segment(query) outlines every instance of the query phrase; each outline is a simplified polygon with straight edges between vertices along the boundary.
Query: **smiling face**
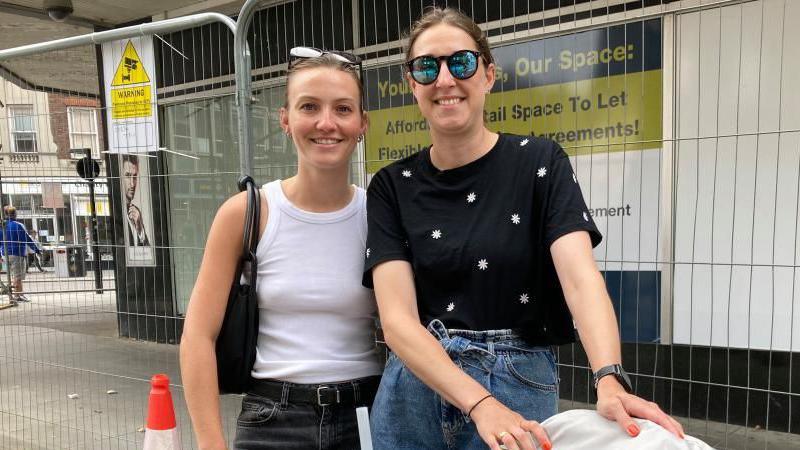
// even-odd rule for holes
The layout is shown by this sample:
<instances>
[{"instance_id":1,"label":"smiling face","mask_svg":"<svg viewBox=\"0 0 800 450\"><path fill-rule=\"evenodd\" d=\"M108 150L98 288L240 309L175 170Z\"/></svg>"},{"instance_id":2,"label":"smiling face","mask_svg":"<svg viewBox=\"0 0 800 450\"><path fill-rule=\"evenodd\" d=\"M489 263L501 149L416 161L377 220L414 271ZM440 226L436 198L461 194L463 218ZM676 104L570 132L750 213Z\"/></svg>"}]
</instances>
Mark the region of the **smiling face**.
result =
<instances>
[{"instance_id":1,"label":"smiling face","mask_svg":"<svg viewBox=\"0 0 800 450\"><path fill-rule=\"evenodd\" d=\"M419 84L407 75L408 80L423 116L428 120L432 130L441 134L455 134L474 131L474 127L483 127L483 112L486 95L494 84L494 64L486 65L481 57L476 74L465 80L457 80L450 73L444 60L440 64L438 79L429 85ZM408 55L408 60L423 55L431 55L435 57L448 56L459 50L479 50L475 41L462 29L442 22L425 30L417 37Z\"/></svg>"},{"instance_id":2,"label":"smiling face","mask_svg":"<svg viewBox=\"0 0 800 450\"><path fill-rule=\"evenodd\" d=\"M315 67L301 70L292 74L287 87L287 107L281 109L281 124L284 130L290 133L298 153L299 164L322 169L346 168L359 136L366 132L366 115L361 111L359 86L351 74L334 68L324 67Z\"/></svg>"}]
</instances>

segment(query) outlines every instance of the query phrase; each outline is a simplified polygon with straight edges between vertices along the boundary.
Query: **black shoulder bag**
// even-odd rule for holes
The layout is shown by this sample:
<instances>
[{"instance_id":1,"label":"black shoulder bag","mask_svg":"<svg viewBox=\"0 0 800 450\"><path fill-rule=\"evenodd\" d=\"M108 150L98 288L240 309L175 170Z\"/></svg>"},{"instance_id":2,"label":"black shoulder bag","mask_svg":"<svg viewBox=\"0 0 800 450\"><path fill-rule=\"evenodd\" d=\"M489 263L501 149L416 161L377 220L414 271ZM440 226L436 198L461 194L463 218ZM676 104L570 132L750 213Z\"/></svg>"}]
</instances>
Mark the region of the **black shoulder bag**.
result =
<instances>
[{"instance_id":1,"label":"black shoulder bag","mask_svg":"<svg viewBox=\"0 0 800 450\"><path fill-rule=\"evenodd\" d=\"M258 309L256 291L257 261L256 250L259 239L260 217L260 197L259 190L252 178L244 175L238 182L240 191L247 190L247 203L242 251L235 272L223 321L216 342L215 349L219 390L221 394L244 393L250 384L251 372L255 361L258 332ZM249 269L249 278L243 281L242 274L244 269Z\"/></svg>"}]
</instances>

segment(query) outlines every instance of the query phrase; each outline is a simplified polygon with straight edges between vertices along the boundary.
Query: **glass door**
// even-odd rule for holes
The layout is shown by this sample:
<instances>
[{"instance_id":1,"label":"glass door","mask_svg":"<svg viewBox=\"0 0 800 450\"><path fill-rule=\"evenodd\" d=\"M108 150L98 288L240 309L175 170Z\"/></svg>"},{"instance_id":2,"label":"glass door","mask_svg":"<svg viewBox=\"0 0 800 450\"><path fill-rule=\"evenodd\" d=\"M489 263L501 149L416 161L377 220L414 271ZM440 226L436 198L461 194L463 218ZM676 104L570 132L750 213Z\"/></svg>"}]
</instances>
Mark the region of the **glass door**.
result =
<instances>
[{"instance_id":1,"label":"glass door","mask_svg":"<svg viewBox=\"0 0 800 450\"><path fill-rule=\"evenodd\" d=\"M45 267L52 267L53 263L51 245L55 244L57 239L57 232L55 218L51 216L41 217L42 216L33 218L33 228L30 232L31 237L37 242L42 250L41 265Z\"/></svg>"}]
</instances>

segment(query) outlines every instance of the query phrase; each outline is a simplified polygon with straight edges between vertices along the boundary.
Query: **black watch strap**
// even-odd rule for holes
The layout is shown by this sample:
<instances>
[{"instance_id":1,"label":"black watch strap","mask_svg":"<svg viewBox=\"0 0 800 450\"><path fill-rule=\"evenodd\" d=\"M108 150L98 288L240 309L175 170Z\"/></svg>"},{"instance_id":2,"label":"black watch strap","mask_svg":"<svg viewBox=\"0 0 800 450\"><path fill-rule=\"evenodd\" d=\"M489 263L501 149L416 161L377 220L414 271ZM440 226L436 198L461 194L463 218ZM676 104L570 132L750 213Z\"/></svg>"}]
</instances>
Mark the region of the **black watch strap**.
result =
<instances>
[{"instance_id":1,"label":"black watch strap","mask_svg":"<svg viewBox=\"0 0 800 450\"><path fill-rule=\"evenodd\" d=\"M618 381L628 393L632 393L632 386L629 377L620 364L614 364L603 367L593 374L593 382L595 390L597 389L599 381L603 377L611 375L615 377Z\"/></svg>"}]
</instances>

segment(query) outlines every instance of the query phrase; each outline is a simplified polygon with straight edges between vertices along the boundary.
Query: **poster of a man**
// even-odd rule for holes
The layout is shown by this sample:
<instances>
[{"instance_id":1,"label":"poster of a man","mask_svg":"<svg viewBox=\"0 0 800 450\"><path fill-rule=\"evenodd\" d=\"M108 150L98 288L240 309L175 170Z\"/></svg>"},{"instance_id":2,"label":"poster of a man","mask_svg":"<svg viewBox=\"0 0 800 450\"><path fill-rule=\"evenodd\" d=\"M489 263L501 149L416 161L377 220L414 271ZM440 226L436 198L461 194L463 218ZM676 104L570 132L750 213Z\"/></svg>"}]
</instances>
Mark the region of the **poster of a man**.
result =
<instances>
[{"instance_id":1,"label":"poster of a man","mask_svg":"<svg viewBox=\"0 0 800 450\"><path fill-rule=\"evenodd\" d=\"M153 246L150 233L152 225L149 178L147 160L144 155L122 154L120 158L120 183L122 194L126 241L127 247L127 262L129 266L149 266L155 264Z\"/></svg>"},{"instance_id":2,"label":"poster of a man","mask_svg":"<svg viewBox=\"0 0 800 450\"><path fill-rule=\"evenodd\" d=\"M140 164L138 156L126 154L122 156L122 184L125 196L125 203L128 221L129 245L136 246L150 246L149 242L144 224L140 207L134 203L134 199L139 182L139 168Z\"/></svg>"}]
</instances>

